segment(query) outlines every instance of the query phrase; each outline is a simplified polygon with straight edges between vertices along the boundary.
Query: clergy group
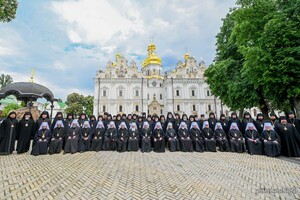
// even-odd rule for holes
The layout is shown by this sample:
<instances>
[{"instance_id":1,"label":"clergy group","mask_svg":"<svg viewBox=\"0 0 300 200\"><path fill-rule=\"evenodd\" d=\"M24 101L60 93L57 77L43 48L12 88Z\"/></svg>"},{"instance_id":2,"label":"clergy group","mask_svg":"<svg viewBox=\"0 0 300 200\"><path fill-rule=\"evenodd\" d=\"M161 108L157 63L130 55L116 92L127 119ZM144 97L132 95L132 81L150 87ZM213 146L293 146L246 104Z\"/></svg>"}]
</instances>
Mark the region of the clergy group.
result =
<instances>
[{"instance_id":1,"label":"clergy group","mask_svg":"<svg viewBox=\"0 0 300 200\"><path fill-rule=\"evenodd\" d=\"M278 117L274 114L270 114L269 119L264 119L263 114L258 114L254 120L249 112L245 112L242 119L239 119L236 113L232 113L229 117L221 114L220 119L216 119L215 114L210 112L208 119L204 119L204 115L198 116L191 115L191 116L167 113L166 117L163 115L147 115L143 113L139 116L135 114L112 115L108 113L96 117L92 115L88 117L84 113L77 117L72 114L68 114L65 118L62 113L58 112L53 120L50 119L48 112L43 111L38 120L34 121L31 112L26 112L23 117L18 122L15 112L11 112L1 123L0 128L0 155L7 155L11 154L15 151L19 154L29 152L35 156L45 154L69 153L73 154L78 152L95 151L114 151L123 152L127 151L156 152L164 152L167 150L171 152L181 151L184 152L203 152L207 151L212 152L233 152L240 153L247 152L252 155L300 157L300 120L296 118L294 113L290 112L285 116Z\"/></svg>"}]
</instances>

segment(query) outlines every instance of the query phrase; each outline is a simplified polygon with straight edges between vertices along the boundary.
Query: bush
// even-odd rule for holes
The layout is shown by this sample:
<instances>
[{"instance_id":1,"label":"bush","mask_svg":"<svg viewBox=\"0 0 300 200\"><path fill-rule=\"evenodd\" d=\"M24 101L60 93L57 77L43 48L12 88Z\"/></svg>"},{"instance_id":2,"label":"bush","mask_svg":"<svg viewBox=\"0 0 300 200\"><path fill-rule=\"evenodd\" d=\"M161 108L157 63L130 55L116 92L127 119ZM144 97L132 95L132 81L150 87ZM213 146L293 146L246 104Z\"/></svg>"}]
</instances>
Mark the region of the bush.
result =
<instances>
[{"instance_id":1,"label":"bush","mask_svg":"<svg viewBox=\"0 0 300 200\"><path fill-rule=\"evenodd\" d=\"M10 103L12 104L8 104L8 105L4 107L2 114L3 117L6 117L9 113L10 112L17 109L21 108L21 106L15 103Z\"/></svg>"}]
</instances>

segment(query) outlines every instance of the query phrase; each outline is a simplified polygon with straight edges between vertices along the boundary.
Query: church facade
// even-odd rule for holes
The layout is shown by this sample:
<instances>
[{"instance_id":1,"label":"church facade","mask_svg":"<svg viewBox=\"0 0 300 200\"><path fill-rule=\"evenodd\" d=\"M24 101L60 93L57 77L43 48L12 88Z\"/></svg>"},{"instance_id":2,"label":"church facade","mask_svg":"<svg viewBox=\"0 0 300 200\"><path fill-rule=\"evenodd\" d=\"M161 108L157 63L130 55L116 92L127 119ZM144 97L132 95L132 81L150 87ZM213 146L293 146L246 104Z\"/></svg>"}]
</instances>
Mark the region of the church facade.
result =
<instances>
[{"instance_id":1,"label":"church facade","mask_svg":"<svg viewBox=\"0 0 300 200\"><path fill-rule=\"evenodd\" d=\"M115 62L109 61L106 66L105 70L98 70L94 82L94 114L97 115L107 112L112 114L123 113L140 114L145 111L148 114L155 114L160 115L168 112L191 115L198 115L203 114L207 117L210 112L215 112L218 116L222 109L220 100L211 95L209 87L205 81L204 74L206 67L204 62L197 63L196 59L186 54L184 56L184 61L179 61L173 71L167 71L163 73L163 67L161 58L156 55L156 46L152 42L148 47L148 56L143 62L140 71L135 61L128 63L127 59L119 54L116 55Z\"/></svg>"}]
</instances>

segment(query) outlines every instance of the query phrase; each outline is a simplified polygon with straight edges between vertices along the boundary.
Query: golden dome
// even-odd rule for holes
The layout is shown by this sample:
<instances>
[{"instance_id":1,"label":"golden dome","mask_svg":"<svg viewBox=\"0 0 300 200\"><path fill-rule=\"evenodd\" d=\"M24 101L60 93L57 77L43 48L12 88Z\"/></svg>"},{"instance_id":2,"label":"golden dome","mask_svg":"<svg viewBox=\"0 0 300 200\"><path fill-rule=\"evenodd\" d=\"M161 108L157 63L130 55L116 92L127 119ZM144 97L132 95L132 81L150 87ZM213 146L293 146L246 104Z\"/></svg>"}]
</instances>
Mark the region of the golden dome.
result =
<instances>
[{"instance_id":1,"label":"golden dome","mask_svg":"<svg viewBox=\"0 0 300 200\"><path fill-rule=\"evenodd\" d=\"M156 47L154 43L152 43L148 45L148 50L147 48L148 53L148 57L144 60L142 66L144 67L148 65L153 64L162 65L161 60L162 59L158 57L155 53Z\"/></svg>"},{"instance_id":2,"label":"golden dome","mask_svg":"<svg viewBox=\"0 0 300 200\"><path fill-rule=\"evenodd\" d=\"M186 61L189 57L189 54L187 52L184 56L184 58Z\"/></svg>"}]
</instances>

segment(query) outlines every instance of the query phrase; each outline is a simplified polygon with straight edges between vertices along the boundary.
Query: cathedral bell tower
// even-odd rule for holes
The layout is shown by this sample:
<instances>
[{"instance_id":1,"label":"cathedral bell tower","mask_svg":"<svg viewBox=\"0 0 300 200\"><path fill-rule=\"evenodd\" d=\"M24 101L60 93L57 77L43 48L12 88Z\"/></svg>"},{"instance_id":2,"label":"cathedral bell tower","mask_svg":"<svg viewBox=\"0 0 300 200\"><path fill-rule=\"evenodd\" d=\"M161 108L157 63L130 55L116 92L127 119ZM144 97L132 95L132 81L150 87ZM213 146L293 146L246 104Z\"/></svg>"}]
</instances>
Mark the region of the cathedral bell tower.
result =
<instances>
[{"instance_id":1,"label":"cathedral bell tower","mask_svg":"<svg viewBox=\"0 0 300 200\"><path fill-rule=\"evenodd\" d=\"M159 79L163 79L162 75L162 67L161 58L158 57L155 52L156 48L156 46L154 43L150 43L147 50L148 52L148 56L143 62L142 67L142 71L145 76L146 74L146 78L149 79L155 78Z\"/></svg>"}]
</instances>

